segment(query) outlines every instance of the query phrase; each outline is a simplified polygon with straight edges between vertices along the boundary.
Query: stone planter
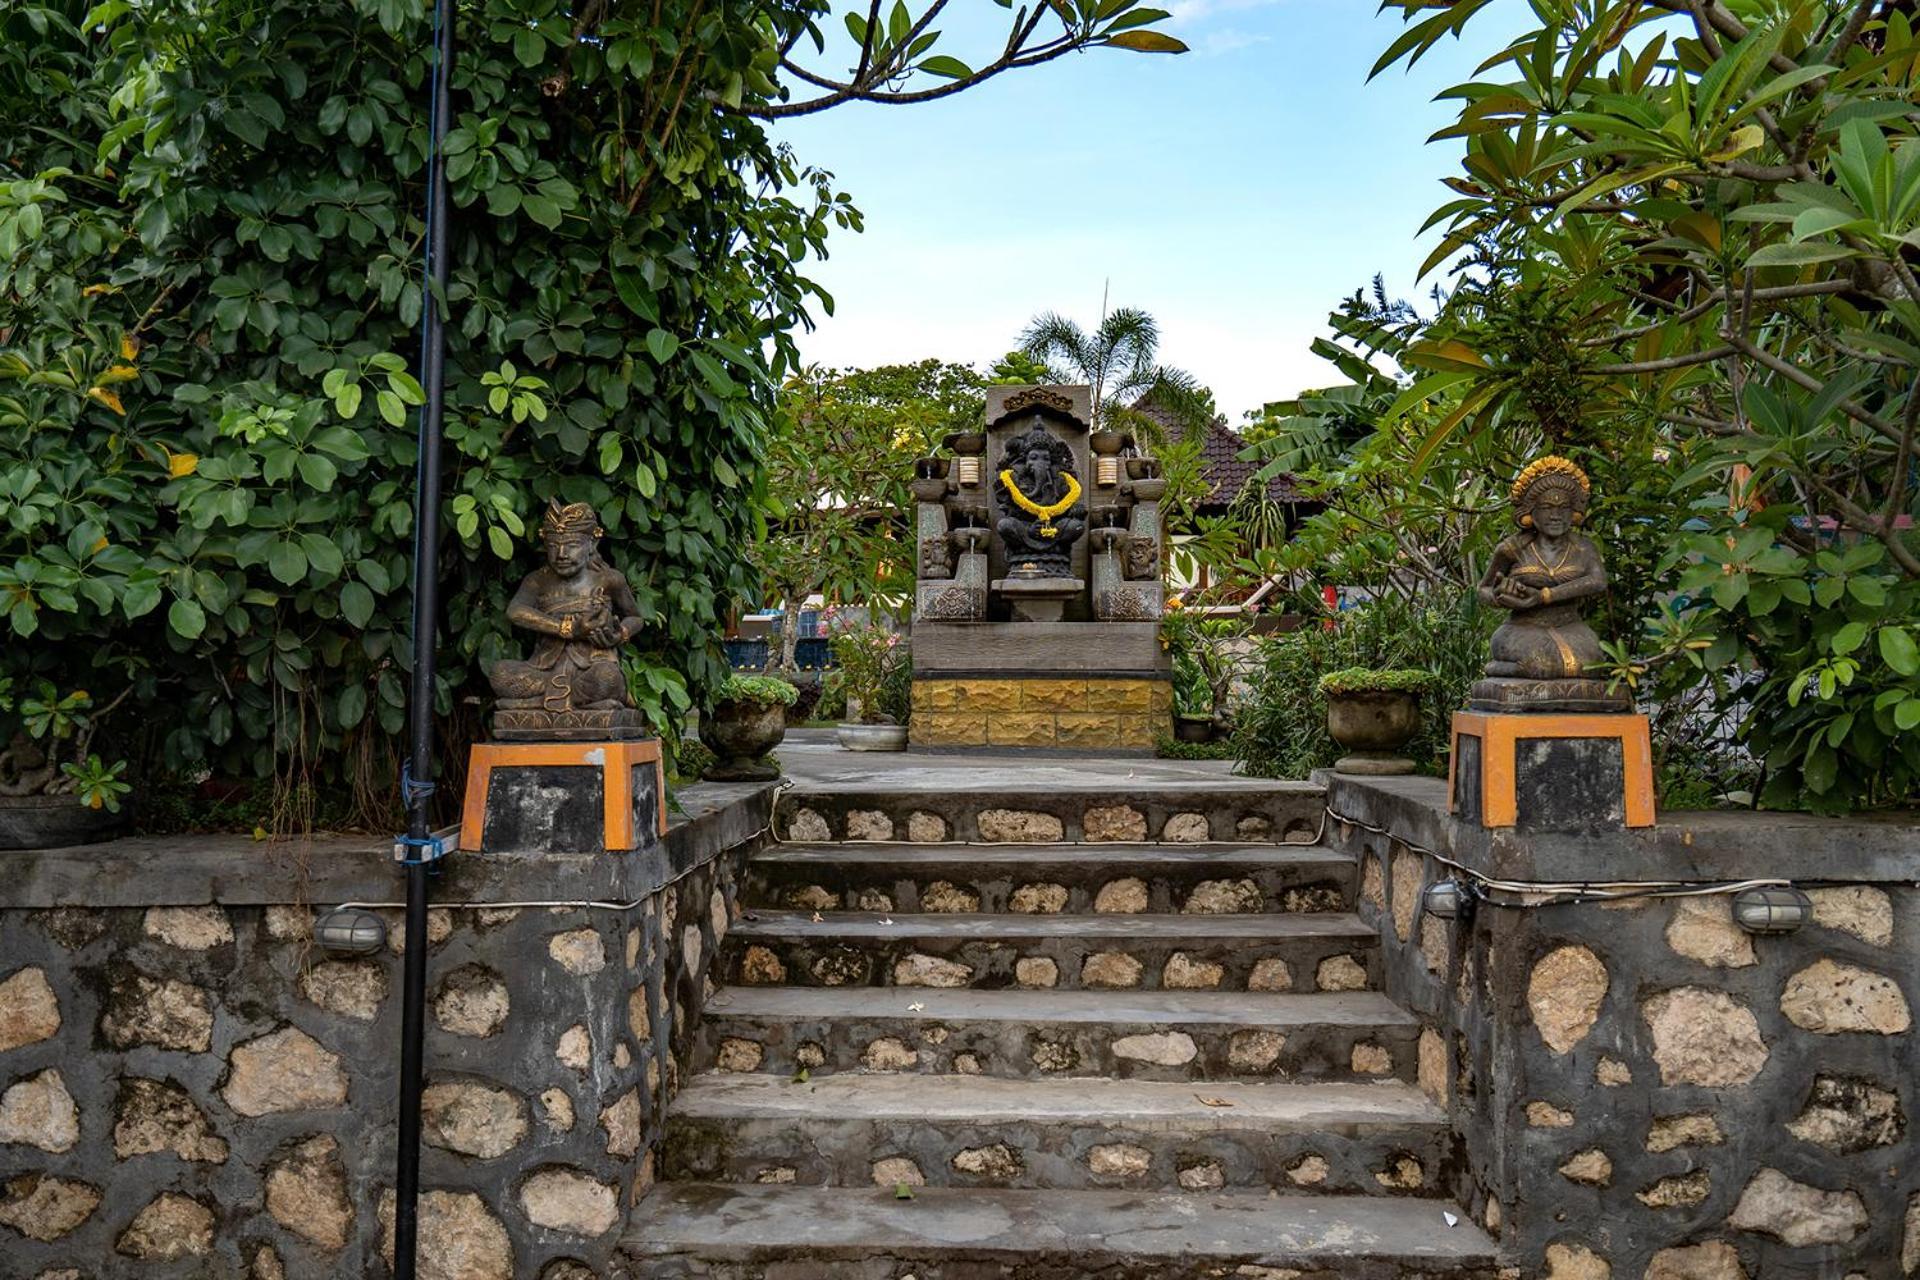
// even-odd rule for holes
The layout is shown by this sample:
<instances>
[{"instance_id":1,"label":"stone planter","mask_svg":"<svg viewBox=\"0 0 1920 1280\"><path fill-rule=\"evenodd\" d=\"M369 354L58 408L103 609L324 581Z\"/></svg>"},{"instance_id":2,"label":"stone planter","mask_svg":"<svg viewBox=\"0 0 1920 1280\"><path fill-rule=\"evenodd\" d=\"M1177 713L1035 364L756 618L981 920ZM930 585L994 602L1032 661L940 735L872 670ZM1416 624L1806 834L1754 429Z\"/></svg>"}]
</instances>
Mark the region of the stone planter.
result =
<instances>
[{"instance_id":1,"label":"stone planter","mask_svg":"<svg viewBox=\"0 0 1920 1280\"><path fill-rule=\"evenodd\" d=\"M1203 744L1213 741L1216 736L1217 727L1212 715L1200 716L1175 714L1173 734L1176 741L1194 744Z\"/></svg>"},{"instance_id":2,"label":"stone planter","mask_svg":"<svg viewBox=\"0 0 1920 1280\"><path fill-rule=\"evenodd\" d=\"M699 738L718 758L718 763L705 771L704 778L720 781L770 781L780 777L780 769L762 758L783 739L786 726L786 708L782 704L749 700L726 700L719 703L699 721Z\"/></svg>"},{"instance_id":3,"label":"stone planter","mask_svg":"<svg viewBox=\"0 0 1920 1280\"><path fill-rule=\"evenodd\" d=\"M855 751L905 751L908 740L908 730L906 725L843 723L836 728L836 738L842 748Z\"/></svg>"},{"instance_id":4,"label":"stone planter","mask_svg":"<svg viewBox=\"0 0 1920 1280\"><path fill-rule=\"evenodd\" d=\"M0 797L0 850L64 847L99 842L116 837L128 822L127 802L123 797L121 812L89 808L71 794Z\"/></svg>"},{"instance_id":5,"label":"stone planter","mask_svg":"<svg viewBox=\"0 0 1920 1280\"><path fill-rule=\"evenodd\" d=\"M1329 735L1349 753L1334 764L1336 772L1375 776L1409 774L1414 771L1414 763L1400 754L1420 727L1419 693L1395 690L1362 690L1327 694Z\"/></svg>"}]
</instances>

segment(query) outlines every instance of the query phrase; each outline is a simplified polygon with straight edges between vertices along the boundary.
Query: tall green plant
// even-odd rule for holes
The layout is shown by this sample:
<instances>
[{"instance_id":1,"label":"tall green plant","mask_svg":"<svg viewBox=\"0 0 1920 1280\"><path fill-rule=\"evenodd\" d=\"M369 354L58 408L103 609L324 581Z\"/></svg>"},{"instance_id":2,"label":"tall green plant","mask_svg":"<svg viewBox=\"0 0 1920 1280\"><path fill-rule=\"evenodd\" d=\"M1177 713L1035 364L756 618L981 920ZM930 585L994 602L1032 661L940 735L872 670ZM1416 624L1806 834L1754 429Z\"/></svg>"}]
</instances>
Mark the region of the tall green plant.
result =
<instances>
[{"instance_id":1,"label":"tall green plant","mask_svg":"<svg viewBox=\"0 0 1920 1280\"><path fill-rule=\"evenodd\" d=\"M152 735L165 765L230 773L350 775L373 798L392 775L407 682L416 330L424 305L444 306L450 323L444 661L437 702L454 743L471 731L480 665L518 648L501 618L505 590L534 562L529 527L549 497L593 502L648 622L631 674L636 693L665 722L726 673L716 641L729 608L758 587L744 551L761 532L774 387L798 365L790 335L820 297L799 266L860 215L827 178L771 143L752 117L817 106L787 55L833 11L823 0L461 0L447 159L453 205L447 296L421 294L429 9L421 0L214 0L186 5L50 0L0 8L0 534L1 675L93 691L102 706L133 690L101 737ZM926 80L955 88L1077 48L1170 49L1149 29L1161 15L1129 4L1055 7L1020 16L1005 55L972 69L931 51L925 13L863 24L859 73L831 101L915 94Z\"/></svg>"}]
</instances>

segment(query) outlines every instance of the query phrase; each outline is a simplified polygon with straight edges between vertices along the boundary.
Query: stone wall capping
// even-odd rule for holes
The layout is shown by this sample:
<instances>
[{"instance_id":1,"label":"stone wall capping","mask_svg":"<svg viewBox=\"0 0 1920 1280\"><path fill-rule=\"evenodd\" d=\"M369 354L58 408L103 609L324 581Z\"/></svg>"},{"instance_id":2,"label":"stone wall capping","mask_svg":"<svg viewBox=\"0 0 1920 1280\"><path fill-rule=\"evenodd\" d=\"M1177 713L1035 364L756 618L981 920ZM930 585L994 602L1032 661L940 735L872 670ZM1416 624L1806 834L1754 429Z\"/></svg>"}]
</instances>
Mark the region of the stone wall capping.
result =
<instances>
[{"instance_id":1,"label":"stone wall capping","mask_svg":"<svg viewBox=\"0 0 1920 1280\"><path fill-rule=\"evenodd\" d=\"M292 902L293 865L305 866L305 901L321 906L344 902L386 903L397 900L400 888L388 841L361 835L318 834L307 840L263 843L238 833L124 838L96 845L0 852L0 910L70 908L281 905ZM613 857L598 854L531 857L452 856L443 865L432 894L436 908L461 903L483 908L523 902L629 901L645 897L724 850L744 844L767 826L776 787L766 783L700 783L674 792L667 837L659 846Z\"/></svg>"},{"instance_id":2,"label":"stone wall capping","mask_svg":"<svg viewBox=\"0 0 1920 1280\"><path fill-rule=\"evenodd\" d=\"M1920 883L1920 812L1901 811L1844 817L1748 810L1661 811L1657 825L1643 830L1584 835L1480 830L1453 822L1447 813L1445 781L1426 777L1357 777L1325 773L1328 803L1334 815L1385 828L1409 843L1446 852L1448 857L1489 878L1544 881L1635 880L1727 881L1773 878L1823 883L1906 884Z\"/></svg>"}]
</instances>

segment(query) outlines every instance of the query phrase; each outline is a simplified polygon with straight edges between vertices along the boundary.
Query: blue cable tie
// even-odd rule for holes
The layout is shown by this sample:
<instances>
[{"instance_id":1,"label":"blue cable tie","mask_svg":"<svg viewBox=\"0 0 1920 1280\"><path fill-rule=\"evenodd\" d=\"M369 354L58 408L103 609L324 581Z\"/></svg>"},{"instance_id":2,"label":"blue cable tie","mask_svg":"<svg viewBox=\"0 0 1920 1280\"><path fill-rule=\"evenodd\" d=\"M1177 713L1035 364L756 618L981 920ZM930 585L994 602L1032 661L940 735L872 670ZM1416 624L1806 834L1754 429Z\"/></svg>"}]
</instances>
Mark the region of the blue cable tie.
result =
<instances>
[{"instance_id":1,"label":"blue cable tie","mask_svg":"<svg viewBox=\"0 0 1920 1280\"><path fill-rule=\"evenodd\" d=\"M444 836L434 835L418 838L404 835L394 837L394 861L401 866L430 866L445 858L452 851L448 841ZM409 857L407 852L414 849L426 851L423 856Z\"/></svg>"},{"instance_id":2,"label":"blue cable tie","mask_svg":"<svg viewBox=\"0 0 1920 1280\"><path fill-rule=\"evenodd\" d=\"M401 785L405 804L410 808L417 802L431 797L436 791L437 785L433 780L421 781L416 780L411 776L410 761L402 764Z\"/></svg>"}]
</instances>

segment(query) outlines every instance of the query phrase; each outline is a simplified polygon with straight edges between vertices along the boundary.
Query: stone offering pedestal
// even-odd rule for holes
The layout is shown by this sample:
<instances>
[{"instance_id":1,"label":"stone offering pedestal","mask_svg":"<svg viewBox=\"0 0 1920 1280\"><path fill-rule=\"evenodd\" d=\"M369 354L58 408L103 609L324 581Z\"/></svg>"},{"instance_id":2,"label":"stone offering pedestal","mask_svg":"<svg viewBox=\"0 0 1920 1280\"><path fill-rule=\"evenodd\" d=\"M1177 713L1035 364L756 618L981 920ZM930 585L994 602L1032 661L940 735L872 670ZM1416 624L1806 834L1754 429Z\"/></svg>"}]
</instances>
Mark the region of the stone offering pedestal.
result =
<instances>
[{"instance_id":1,"label":"stone offering pedestal","mask_svg":"<svg viewBox=\"0 0 1920 1280\"><path fill-rule=\"evenodd\" d=\"M1652 827L1655 823L1649 720L1643 715L1490 714L1464 710L1453 715L1448 810L1461 820L1485 828L1512 828L1523 831L1584 831Z\"/></svg>"},{"instance_id":2,"label":"stone offering pedestal","mask_svg":"<svg viewBox=\"0 0 1920 1280\"><path fill-rule=\"evenodd\" d=\"M994 580L990 589L1010 604L1016 621L1050 623L1062 621L1068 601L1079 599L1085 591L1086 582L1079 578L1033 577L1010 577Z\"/></svg>"},{"instance_id":3,"label":"stone offering pedestal","mask_svg":"<svg viewBox=\"0 0 1920 1280\"><path fill-rule=\"evenodd\" d=\"M661 749L658 739L616 741L476 744L471 750L459 847L463 851L503 854L576 854L632 850L666 835L667 817Z\"/></svg>"}]
</instances>

